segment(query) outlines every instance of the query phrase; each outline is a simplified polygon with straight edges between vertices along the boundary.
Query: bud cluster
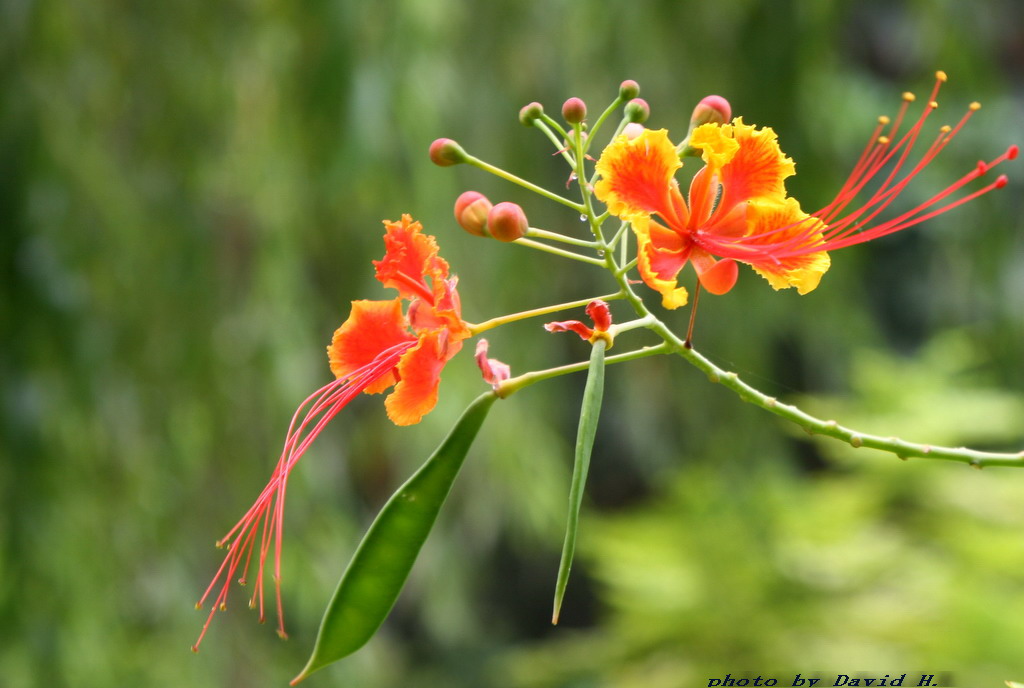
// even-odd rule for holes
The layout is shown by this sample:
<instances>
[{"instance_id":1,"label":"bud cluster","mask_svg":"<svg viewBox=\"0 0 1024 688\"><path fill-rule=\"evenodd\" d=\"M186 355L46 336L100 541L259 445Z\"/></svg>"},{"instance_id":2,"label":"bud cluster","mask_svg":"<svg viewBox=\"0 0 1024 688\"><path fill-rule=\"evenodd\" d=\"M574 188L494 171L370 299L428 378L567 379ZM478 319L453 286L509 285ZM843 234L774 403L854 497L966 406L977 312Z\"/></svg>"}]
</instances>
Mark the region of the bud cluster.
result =
<instances>
[{"instance_id":1,"label":"bud cluster","mask_svg":"<svg viewBox=\"0 0 1024 688\"><path fill-rule=\"evenodd\" d=\"M511 242L525 236L530 226L524 212L520 205L510 202L501 202L493 205L487 197L477 191L465 191L457 198L454 208L455 219L463 229L474 236L489 237L505 242Z\"/></svg>"}]
</instances>

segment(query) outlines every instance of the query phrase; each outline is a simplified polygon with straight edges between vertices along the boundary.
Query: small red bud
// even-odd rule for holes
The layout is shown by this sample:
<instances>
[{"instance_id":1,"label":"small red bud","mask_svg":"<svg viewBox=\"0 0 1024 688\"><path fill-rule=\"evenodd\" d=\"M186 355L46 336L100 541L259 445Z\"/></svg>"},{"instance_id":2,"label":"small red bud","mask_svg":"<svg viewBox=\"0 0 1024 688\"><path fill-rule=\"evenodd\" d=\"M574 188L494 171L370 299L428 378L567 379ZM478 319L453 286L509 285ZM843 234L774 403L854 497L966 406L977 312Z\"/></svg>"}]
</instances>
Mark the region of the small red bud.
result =
<instances>
[{"instance_id":1,"label":"small red bud","mask_svg":"<svg viewBox=\"0 0 1024 688\"><path fill-rule=\"evenodd\" d=\"M637 97L639 93L640 88L637 82L633 80L625 80L620 84L619 91L619 97L621 100L628 101Z\"/></svg>"},{"instance_id":2,"label":"small red bud","mask_svg":"<svg viewBox=\"0 0 1024 688\"><path fill-rule=\"evenodd\" d=\"M488 214L492 207L492 203L481 193L474 191L466 191L457 198L454 208L455 219L462 228L472 235L483 237L489 236L487 229L487 220Z\"/></svg>"},{"instance_id":3,"label":"small red bud","mask_svg":"<svg viewBox=\"0 0 1024 688\"><path fill-rule=\"evenodd\" d=\"M572 97L565 101L562 107L562 115L565 121L570 124L579 124L585 119L587 111L586 105L582 99L576 97Z\"/></svg>"},{"instance_id":4,"label":"small red bud","mask_svg":"<svg viewBox=\"0 0 1024 688\"><path fill-rule=\"evenodd\" d=\"M466 162L466 153L458 143L451 139L441 138L436 140L430 145L429 152L430 158L433 163L439 166L450 166L461 163Z\"/></svg>"},{"instance_id":5,"label":"small red bud","mask_svg":"<svg viewBox=\"0 0 1024 688\"><path fill-rule=\"evenodd\" d=\"M539 118L543 115L543 106L538 102L532 102L520 109L519 116L519 122L526 126L532 126L533 121Z\"/></svg>"},{"instance_id":6,"label":"small red bud","mask_svg":"<svg viewBox=\"0 0 1024 688\"><path fill-rule=\"evenodd\" d=\"M634 98L625 105L624 112L626 118L629 122L642 123L646 121L650 115L650 108L647 102L640 98Z\"/></svg>"},{"instance_id":7,"label":"small red bud","mask_svg":"<svg viewBox=\"0 0 1024 688\"><path fill-rule=\"evenodd\" d=\"M529 225L523 209L517 204L510 202L502 202L493 206L489 212L487 219L487 228L492 237L504 242L511 242L526 235Z\"/></svg>"},{"instance_id":8,"label":"small red bud","mask_svg":"<svg viewBox=\"0 0 1024 688\"><path fill-rule=\"evenodd\" d=\"M691 130L696 127L708 123L727 123L731 118L731 106L725 98L715 95L709 95L701 100L695 108L691 117L691 122L690 126Z\"/></svg>"}]
</instances>

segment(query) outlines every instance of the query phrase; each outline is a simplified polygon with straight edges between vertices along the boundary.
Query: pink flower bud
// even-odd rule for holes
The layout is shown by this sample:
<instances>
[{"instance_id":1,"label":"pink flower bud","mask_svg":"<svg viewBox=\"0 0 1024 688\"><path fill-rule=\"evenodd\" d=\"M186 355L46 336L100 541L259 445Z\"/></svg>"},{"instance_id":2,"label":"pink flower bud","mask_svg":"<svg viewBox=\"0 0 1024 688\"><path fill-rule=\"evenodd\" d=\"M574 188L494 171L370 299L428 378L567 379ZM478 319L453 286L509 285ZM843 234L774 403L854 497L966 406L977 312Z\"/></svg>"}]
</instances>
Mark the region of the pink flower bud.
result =
<instances>
[{"instance_id":1,"label":"pink flower bud","mask_svg":"<svg viewBox=\"0 0 1024 688\"><path fill-rule=\"evenodd\" d=\"M585 119L587 111L586 105L582 99L576 97L572 97L565 101L562 108L562 115L565 121L570 124L579 124Z\"/></svg>"},{"instance_id":2,"label":"pink flower bud","mask_svg":"<svg viewBox=\"0 0 1024 688\"><path fill-rule=\"evenodd\" d=\"M538 102L532 102L520 109L519 116L519 121L526 126L532 126L533 121L539 118L543 115L543 106Z\"/></svg>"},{"instance_id":3,"label":"pink flower bud","mask_svg":"<svg viewBox=\"0 0 1024 688\"><path fill-rule=\"evenodd\" d=\"M450 166L461 163L466 162L466 153L458 143L451 139L441 138L436 140L430 145L429 152L430 158L433 163L439 166Z\"/></svg>"},{"instance_id":4,"label":"pink flower bud","mask_svg":"<svg viewBox=\"0 0 1024 688\"><path fill-rule=\"evenodd\" d=\"M462 228L472 235L483 237L489 236L487 229L487 220L488 214L492 207L492 203L481 193L474 191L465 191L457 198L454 208L455 219Z\"/></svg>"},{"instance_id":5,"label":"pink flower bud","mask_svg":"<svg viewBox=\"0 0 1024 688\"><path fill-rule=\"evenodd\" d=\"M629 140L632 140L639 136L646 128L641 124L636 122L630 122L622 129L622 134L626 135Z\"/></svg>"},{"instance_id":6,"label":"pink flower bud","mask_svg":"<svg viewBox=\"0 0 1024 688\"><path fill-rule=\"evenodd\" d=\"M640 88L637 82L633 80L625 80L620 84L619 93L619 97L621 100L628 101L637 97L639 93Z\"/></svg>"},{"instance_id":7,"label":"pink flower bud","mask_svg":"<svg viewBox=\"0 0 1024 688\"><path fill-rule=\"evenodd\" d=\"M647 102L640 98L634 98L625 105L624 112L626 118L629 122L642 123L646 121L650 115L650 108Z\"/></svg>"},{"instance_id":8,"label":"pink flower bud","mask_svg":"<svg viewBox=\"0 0 1024 688\"><path fill-rule=\"evenodd\" d=\"M493 206L489 212L487 219L487 227L491 236L503 242L511 242L526 235L529 225L523 209L517 204L510 202L502 202Z\"/></svg>"},{"instance_id":9,"label":"pink flower bud","mask_svg":"<svg viewBox=\"0 0 1024 688\"><path fill-rule=\"evenodd\" d=\"M703 124L710 123L716 123L720 124L728 122L731 118L731 106L725 98L715 95L709 95L701 100L695 108L691 117L691 130Z\"/></svg>"}]
</instances>

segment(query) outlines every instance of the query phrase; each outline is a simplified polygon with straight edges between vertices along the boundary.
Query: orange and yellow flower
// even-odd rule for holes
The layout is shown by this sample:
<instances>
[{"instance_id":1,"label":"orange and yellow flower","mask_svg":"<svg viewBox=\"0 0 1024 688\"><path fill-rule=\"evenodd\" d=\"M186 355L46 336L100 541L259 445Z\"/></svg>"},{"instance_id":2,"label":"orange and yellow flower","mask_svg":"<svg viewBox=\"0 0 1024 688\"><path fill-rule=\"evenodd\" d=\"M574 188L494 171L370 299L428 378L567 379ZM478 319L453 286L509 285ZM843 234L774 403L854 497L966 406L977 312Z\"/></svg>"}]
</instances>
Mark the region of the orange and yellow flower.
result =
<instances>
[{"instance_id":1,"label":"orange and yellow flower","mask_svg":"<svg viewBox=\"0 0 1024 688\"><path fill-rule=\"evenodd\" d=\"M952 193L1018 153L1015 145L994 160L981 163L961 179L906 213L875 225L871 223L938 154L980 106L973 104L955 127L944 126L917 163L907 163L925 121L937 106L935 99L946 74L939 72L929 101L921 115L905 133L899 130L912 95L905 93L902 108L893 122L883 116L849 178L831 203L815 213L804 213L796 200L786 195L784 180L795 172L793 161L782 153L773 130L746 125L740 117L727 124L709 123L694 128L688 144L700 152L705 166L694 175L685 200L674 177L682 163L665 130L645 130L634 138L621 134L605 150L595 166L600 177L594 188L595 195L607 205L610 213L630 222L638 241L638 266L644 282L661 294L664 307L674 309L687 303L687 289L678 285L678 273L688 262L694 266L701 286L715 295L731 290L738 276L736 261L748 264L776 289L795 287L802 295L815 289L830 266L829 251L874 239L916 224L1006 184L1005 175L969 194L940 206ZM851 212L846 209L872 180L882 180L863 205Z\"/></svg>"},{"instance_id":2,"label":"orange and yellow flower","mask_svg":"<svg viewBox=\"0 0 1024 688\"><path fill-rule=\"evenodd\" d=\"M400 222L385 221L385 257L375 263L377 277L386 287L398 289L399 297L389 301L353 301L349 318L336 331L328 351L331 369L336 379L308 397L294 413L280 458L267 485L247 513L217 544L229 551L196 608L213 596L212 607L193 650L197 650L216 612L225 609L229 586L241 566L240 583L245 583L253 552L257 552L256 579L249 606L258 606L261 623L264 619L264 569L271 549L274 553L274 577L279 635L285 636L281 598L281 545L286 487L291 470L328 423L359 393L379 393L395 386L385 403L389 418L399 426L416 423L435 406L442 367L459 351L470 332L462 318L455 277L449 275L449 264L439 256L435 238L422 233L421 225L404 214ZM403 314L403 301L409 301L408 309Z\"/></svg>"}]
</instances>

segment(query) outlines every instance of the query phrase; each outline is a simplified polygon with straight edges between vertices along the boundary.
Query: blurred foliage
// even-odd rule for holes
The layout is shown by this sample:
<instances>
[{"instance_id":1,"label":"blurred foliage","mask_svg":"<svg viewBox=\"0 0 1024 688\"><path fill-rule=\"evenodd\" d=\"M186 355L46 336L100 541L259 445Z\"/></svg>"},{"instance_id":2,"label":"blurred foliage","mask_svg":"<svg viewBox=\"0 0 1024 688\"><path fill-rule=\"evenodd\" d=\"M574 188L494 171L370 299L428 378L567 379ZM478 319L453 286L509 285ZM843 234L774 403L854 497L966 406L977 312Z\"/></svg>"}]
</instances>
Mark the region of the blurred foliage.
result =
<instances>
[{"instance_id":1,"label":"blurred foliage","mask_svg":"<svg viewBox=\"0 0 1024 688\"><path fill-rule=\"evenodd\" d=\"M424 459L482 384L468 355L448 366L438 408L417 428L389 427L377 398L362 399L341 415L296 473L289 491L284 583L289 643L254 622L237 590L197 657L187 652L203 620L191 607L220 559L212 545L264 485L294 405L329 376L322 349L354 298L383 298L368 261L381 253L379 220L410 212L434 233L459 276L467 320L605 292L598 272L460 234L449 216L452 201L466 187L525 204L533 224L571 233L576 217L473 170L432 168L424 152L433 137L452 136L478 155L555 189L568 174L541 137L516 124L518 107L536 99L553 111L571 94L599 109L625 77L638 80L653 109L650 125L679 133L700 96L720 92L747 121L774 127L799 170L789 187L808 209L824 204L845 177L877 115L895 111L901 90L926 90L936 67L951 74L940 102L951 121L975 98L986 107L912 189L905 207L1017 141L1024 118L1024 6L1017 0L812 0L608 3L429 0L145 3L12 0L0 5L0 286L0 499L0 681L5 686L281 686L303 665L324 606L361 532L392 489ZM658 359L610 370L575 566L559 629L548 625L582 379L559 379L496 406L390 621L366 649L309 684L359 686L686 686L726 673L953 671L962 685L992 685L1023 675L1024 473L912 462L801 437L676 361ZM749 270L729 297L704 301L696 346L762 387L870 432L1003 449L1021 447L1024 379L1024 175L1012 167L1010 188L911 231L840 253L818 292L774 294ZM584 358L586 346L528 323L493 332L491 351L519 371Z\"/></svg>"}]
</instances>

